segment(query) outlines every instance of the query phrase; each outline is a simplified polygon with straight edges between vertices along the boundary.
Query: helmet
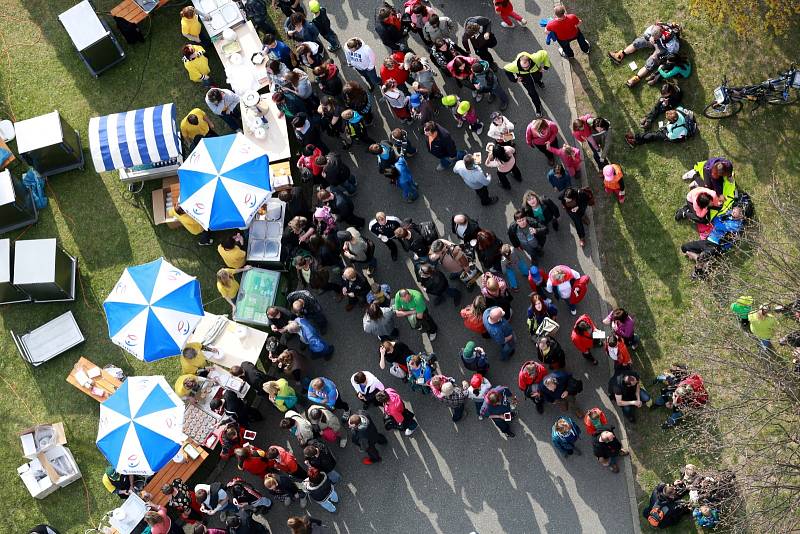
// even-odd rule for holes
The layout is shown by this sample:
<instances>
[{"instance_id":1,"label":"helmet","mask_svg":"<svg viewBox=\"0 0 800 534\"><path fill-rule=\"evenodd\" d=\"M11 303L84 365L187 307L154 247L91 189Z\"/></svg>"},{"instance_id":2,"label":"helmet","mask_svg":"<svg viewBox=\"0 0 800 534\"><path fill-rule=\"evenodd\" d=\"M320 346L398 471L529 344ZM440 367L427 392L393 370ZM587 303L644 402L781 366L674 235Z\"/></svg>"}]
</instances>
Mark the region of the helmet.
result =
<instances>
[{"instance_id":1,"label":"helmet","mask_svg":"<svg viewBox=\"0 0 800 534\"><path fill-rule=\"evenodd\" d=\"M458 105L457 110L458 114L462 114L461 115L465 114L470 110L471 106L469 102L467 101L463 101Z\"/></svg>"},{"instance_id":2,"label":"helmet","mask_svg":"<svg viewBox=\"0 0 800 534\"><path fill-rule=\"evenodd\" d=\"M447 95L442 98L441 102L444 106L449 107L456 105L457 101L457 97L454 95Z\"/></svg>"},{"instance_id":3,"label":"helmet","mask_svg":"<svg viewBox=\"0 0 800 534\"><path fill-rule=\"evenodd\" d=\"M320 9L320 5L318 1L319 0L311 0L309 3L309 10L313 13L319 13Z\"/></svg>"}]
</instances>

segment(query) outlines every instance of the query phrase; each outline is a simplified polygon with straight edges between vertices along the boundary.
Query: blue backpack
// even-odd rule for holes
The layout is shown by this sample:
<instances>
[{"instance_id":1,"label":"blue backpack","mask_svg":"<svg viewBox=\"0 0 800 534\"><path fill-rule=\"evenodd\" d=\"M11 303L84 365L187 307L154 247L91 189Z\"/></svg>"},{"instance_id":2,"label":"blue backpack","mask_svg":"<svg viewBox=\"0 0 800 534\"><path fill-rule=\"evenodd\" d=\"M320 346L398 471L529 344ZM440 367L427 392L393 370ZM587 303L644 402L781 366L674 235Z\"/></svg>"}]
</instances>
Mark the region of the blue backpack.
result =
<instances>
[{"instance_id":1,"label":"blue backpack","mask_svg":"<svg viewBox=\"0 0 800 534\"><path fill-rule=\"evenodd\" d=\"M38 210L44 209L49 203L44 191L45 181L43 177L33 168L30 166L22 178L22 182L30 192L34 204Z\"/></svg>"}]
</instances>

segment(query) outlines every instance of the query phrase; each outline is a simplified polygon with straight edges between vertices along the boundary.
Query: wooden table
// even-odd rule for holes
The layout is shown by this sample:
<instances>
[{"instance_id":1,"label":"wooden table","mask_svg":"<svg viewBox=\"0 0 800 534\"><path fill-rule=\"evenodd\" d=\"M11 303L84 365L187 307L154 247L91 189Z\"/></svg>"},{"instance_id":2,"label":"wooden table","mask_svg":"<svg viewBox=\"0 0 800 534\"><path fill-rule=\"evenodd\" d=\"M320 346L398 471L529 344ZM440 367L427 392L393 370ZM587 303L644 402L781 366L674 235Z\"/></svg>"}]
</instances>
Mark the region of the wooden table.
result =
<instances>
[{"instance_id":1,"label":"wooden table","mask_svg":"<svg viewBox=\"0 0 800 534\"><path fill-rule=\"evenodd\" d=\"M11 155L4 163L0 163L0 170L3 170L11 164L16 158L13 153L9 148L5 141L0 137L0 146L8 151Z\"/></svg>"},{"instance_id":2,"label":"wooden table","mask_svg":"<svg viewBox=\"0 0 800 534\"><path fill-rule=\"evenodd\" d=\"M124 0L110 11L112 16L122 18L132 23L137 24L141 22L151 14L147 12L133 0ZM169 0L159 0L158 4L153 11L163 6L169 2Z\"/></svg>"},{"instance_id":3,"label":"wooden table","mask_svg":"<svg viewBox=\"0 0 800 534\"><path fill-rule=\"evenodd\" d=\"M220 351L221 359L210 358L208 362L229 369L235 365L239 365L246 361L256 364L268 337L267 333L227 319L227 326L210 345ZM206 312L187 343L202 342L205 335L213 326L219 316ZM245 334L242 338L237 334L240 328L245 330Z\"/></svg>"},{"instance_id":4,"label":"wooden table","mask_svg":"<svg viewBox=\"0 0 800 534\"><path fill-rule=\"evenodd\" d=\"M102 403L119 388L122 382L106 371L101 368L101 376L93 379L94 385L102 388L107 392L105 396L100 396L96 395L88 388L86 388L79 384L75 377L75 373L79 370L87 371L97 366L93 363L84 357L80 357L66 379L66 381L85 394Z\"/></svg>"},{"instance_id":5,"label":"wooden table","mask_svg":"<svg viewBox=\"0 0 800 534\"><path fill-rule=\"evenodd\" d=\"M166 505L170 497L161 493L161 488L166 484L171 484L175 478L180 478L186 483L209 456L208 450L198 445L193 440L188 439L182 446L190 444L201 453L194 461L182 450L186 460L182 463L178 463L171 461L154 475L144 489L144 490L152 495L151 502L158 505Z\"/></svg>"}]
</instances>

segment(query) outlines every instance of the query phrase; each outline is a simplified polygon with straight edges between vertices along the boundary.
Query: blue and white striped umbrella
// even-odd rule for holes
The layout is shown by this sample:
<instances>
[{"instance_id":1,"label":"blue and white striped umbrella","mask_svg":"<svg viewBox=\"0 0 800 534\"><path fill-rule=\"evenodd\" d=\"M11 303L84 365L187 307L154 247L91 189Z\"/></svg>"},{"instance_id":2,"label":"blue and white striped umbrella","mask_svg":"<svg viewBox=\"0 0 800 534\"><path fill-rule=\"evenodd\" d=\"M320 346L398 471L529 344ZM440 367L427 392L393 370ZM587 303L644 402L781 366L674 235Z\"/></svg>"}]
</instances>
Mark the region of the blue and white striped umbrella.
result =
<instances>
[{"instance_id":1,"label":"blue and white striped umbrella","mask_svg":"<svg viewBox=\"0 0 800 534\"><path fill-rule=\"evenodd\" d=\"M117 472L122 474L151 475L168 463L177 453L186 437L182 430L185 405L162 376L136 376L127 378L113 395L100 405L100 418L96 443L98 448Z\"/></svg>"},{"instance_id":2,"label":"blue and white striped umbrella","mask_svg":"<svg viewBox=\"0 0 800 534\"><path fill-rule=\"evenodd\" d=\"M121 277L103 304L112 341L141 360L148 362L179 354L191 333L204 314L199 283L196 278L187 274L161 258L147 264L126 268Z\"/></svg>"},{"instance_id":3,"label":"blue and white striped umbrella","mask_svg":"<svg viewBox=\"0 0 800 534\"><path fill-rule=\"evenodd\" d=\"M92 161L97 172L101 172L164 161L177 157L181 154L180 143L177 131L174 104L170 103L157 106L124 112L90 119L88 133Z\"/></svg>"},{"instance_id":4,"label":"blue and white striped umbrella","mask_svg":"<svg viewBox=\"0 0 800 534\"><path fill-rule=\"evenodd\" d=\"M180 206L206 230L219 230L247 227L259 206L268 198L270 192L268 155L243 135L237 134L202 139L178 170L180 185Z\"/></svg>"}]
</instances>

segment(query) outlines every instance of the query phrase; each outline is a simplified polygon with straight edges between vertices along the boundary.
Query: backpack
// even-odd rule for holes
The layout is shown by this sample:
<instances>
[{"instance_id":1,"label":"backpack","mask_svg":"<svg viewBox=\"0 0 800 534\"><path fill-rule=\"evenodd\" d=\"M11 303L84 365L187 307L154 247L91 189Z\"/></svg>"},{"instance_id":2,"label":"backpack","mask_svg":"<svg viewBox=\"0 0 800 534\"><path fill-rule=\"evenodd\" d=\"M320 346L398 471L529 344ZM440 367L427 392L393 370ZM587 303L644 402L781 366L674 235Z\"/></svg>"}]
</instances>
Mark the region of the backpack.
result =
<instances>
[{"instance_id":1,"label":"backpack","mask_svg":"<svg viewBox=\"0 0 800 534\"><path fill-rule=\"evenodd\" d=\"M698 127L695 115L695 113L691 110L678 106L675 111L684 117L685 123L684 125L687 131L686 135L683 139L689 138L694 136L698 131Z\"/></svg>"},{"instance_id":2,"label":"backpack","mask_svg":"<svg viewBox=\"0 0 800 534\"><path fill-rule=\"evenodd\" d=\"M668 515L669 511L669 506L665 504L659 503L657 502L650 510L647 514L647 520L650 525L655 528L659 528L664 518Z\"/></svg>"},{"instance_id":3,"label":"backpack","mask_svg":"<svg viewBox=\"0 0 800 534\"><path fill-rule=\"evenodd\" d=\"M436 240L440 238L439 233L434 222L430 221L424 221L426 222L417 223L416 225L419 232L429 246Z\"/></svg>"},{"instance_id":4,"label":"backpack","mask_svg":"<svg viewBox=\"0 0 800 534\"><path fill-rule=\"evenodd\" d=\"M588 291L588 287L591 280L589 275L583 275L576 280L573 280L572 291L569 299L569 303L575 305L580 303L585 297Z\"/></svg>"}]
</instances>

